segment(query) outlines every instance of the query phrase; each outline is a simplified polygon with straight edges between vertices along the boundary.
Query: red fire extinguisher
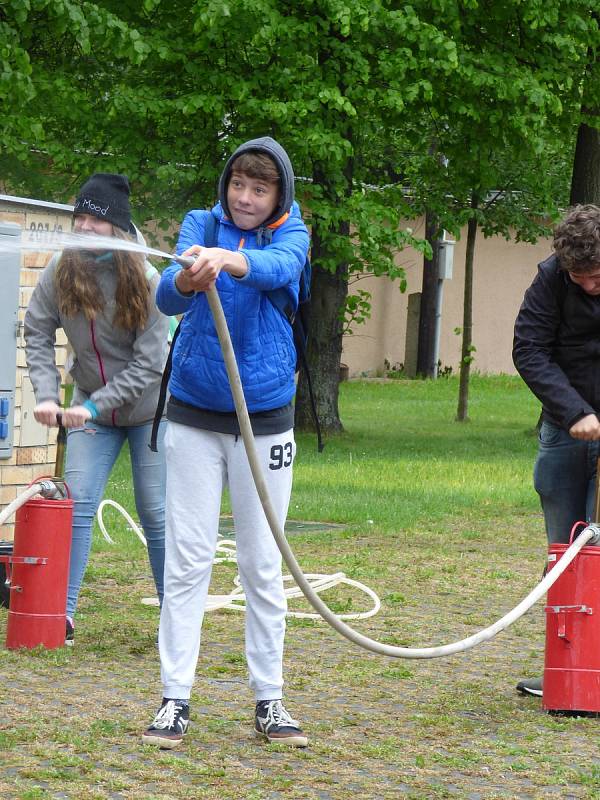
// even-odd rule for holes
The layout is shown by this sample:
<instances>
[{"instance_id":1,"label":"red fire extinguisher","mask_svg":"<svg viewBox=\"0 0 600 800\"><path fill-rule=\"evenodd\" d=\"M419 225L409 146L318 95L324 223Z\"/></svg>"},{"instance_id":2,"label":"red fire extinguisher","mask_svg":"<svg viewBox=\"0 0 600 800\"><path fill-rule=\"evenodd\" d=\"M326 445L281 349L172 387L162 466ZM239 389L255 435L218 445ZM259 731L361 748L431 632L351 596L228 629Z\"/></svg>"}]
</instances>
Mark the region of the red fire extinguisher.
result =
<instances>
[{"instance_id":1,"label":"red fire extinguisher","mask_svg":"<svg viewBox=\"0 0 600 800\"><path fill-rule=\"evenodd\" d=\"M546 611L546 645L542 703L544 709L553 712L592 714L600 712L600 547L586 545L548 591ZM552 568L568 548L568 544L554 544L549 547L548 568ZM598 522L600 496L598 475L596 485L596 498L595 521ZM572 541L577 525L570 536Z\"/></svg>"},{"instance_id":2,"label":"red fire extinguisher","mask_svg":"<svg viewBox=\"0 0 600 800\"><path fill-rule=\"evenodd\" d=\"M33 498L16 511L13 552L11 559L10 598L7 627L6 644L7 649L32 648L41 645L49 649L65 645L66 603L71 537L73 502L72 498L54 499Z\"/></svg>"},{"instance_id":3,"label":"red fire extinguisher","mask_svg":"<svg viewBox=\"0 0 600 800\"><path fill-rule=\"evenodd\" d=\"M50 497L34 497L19 508L16 513L12 556L7 559L10 570L10 593L6 643L7 649L32 648L40 645L50 649L65 645L66 603L72 527L73 501L70 497L62 479L66 433L59 418L59 430L57 440L56 477L48 483Z\"/></svg>"}]
</instances>

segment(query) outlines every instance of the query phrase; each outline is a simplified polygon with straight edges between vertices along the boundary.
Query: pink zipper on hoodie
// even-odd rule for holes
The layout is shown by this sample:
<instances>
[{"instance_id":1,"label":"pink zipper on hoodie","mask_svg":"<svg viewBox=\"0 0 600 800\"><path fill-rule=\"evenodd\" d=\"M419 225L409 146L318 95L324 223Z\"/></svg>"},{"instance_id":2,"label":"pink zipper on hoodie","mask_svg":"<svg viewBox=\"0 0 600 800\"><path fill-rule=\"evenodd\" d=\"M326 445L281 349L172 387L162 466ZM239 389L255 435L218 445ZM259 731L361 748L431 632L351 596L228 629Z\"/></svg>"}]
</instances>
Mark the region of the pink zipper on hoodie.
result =
<instances>
[{"instance_id":1,"label":"pink zipper on hoodie","mask_svg":"<svg viewBox=\"0 0 600 800\"><path fill-rule=\"evenodd\" d=\"M107 384L102 358L96 343L94 319L90 320L90 326L92 343L97 360L99 369L104 386ZM111 416L113 426L116 426L116 409L112 409Z\"/></svg>"}]
</instances>

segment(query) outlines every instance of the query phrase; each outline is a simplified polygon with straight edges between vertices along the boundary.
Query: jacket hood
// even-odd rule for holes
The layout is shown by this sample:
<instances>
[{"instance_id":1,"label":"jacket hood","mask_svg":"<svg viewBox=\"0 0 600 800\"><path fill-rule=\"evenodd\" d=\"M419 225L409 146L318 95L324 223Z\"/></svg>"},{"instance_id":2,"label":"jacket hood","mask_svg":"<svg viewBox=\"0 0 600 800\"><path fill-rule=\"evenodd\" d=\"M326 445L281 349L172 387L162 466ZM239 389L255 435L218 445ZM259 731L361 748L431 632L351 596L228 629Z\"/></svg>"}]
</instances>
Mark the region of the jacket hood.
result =
<instances>
[{"instance_id":1,"label":"jacket hood","mask_svg":"<svg viewBox=\"0 0 600 800\"><path fill-rule=\"evenodd\" d=\"M262 225L267 226L278 220L282 216L291 209L294 199L294 174L290 159L283 147L271 137L263 137L250 140L241 145L236 149L227 162L219 181L219 200L226 215L231 217L227 202L227 189L231 175L232 162L241 154L247 152L259 152L269 156L273 159L277 166L280 177L280 197L278 205L271 216Z\"/></svg>"}]
</instances>

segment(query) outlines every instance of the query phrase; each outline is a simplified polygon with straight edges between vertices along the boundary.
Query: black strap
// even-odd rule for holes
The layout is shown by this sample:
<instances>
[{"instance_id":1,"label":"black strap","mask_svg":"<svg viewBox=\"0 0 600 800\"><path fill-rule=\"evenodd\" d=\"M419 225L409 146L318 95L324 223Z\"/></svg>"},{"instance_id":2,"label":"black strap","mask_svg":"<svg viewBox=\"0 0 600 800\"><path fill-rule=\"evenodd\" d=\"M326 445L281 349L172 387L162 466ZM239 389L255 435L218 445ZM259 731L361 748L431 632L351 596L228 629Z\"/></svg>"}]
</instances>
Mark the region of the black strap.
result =
<instances>
[{"instance_id":1,"label":"black strap","mask_svg":"<svg viewBox=\"0 0 600 800\"><path fill-rule=\"evenodd\" d=\"M296 317L294 324L299 328L298 333L299 347L297 347L306 377L312 414L314 419L318 443L318 452L322 452L324 448L324 444L322 440L320 424L317 412L313 390L311 377L306 354L305 337L300 318Z\"/></svg>"},{"instance_id":2,"label":"black strap","mask_svg":"<svg viewBox=\"0 0 600 800\"><path fill-rule=\"evenodd\" d=\"M210 212L208 212L208 216L205 220L204 237L204 247L213 247L217 246L218 240L218 228L220 221Z\"/></svg>"},{"instance_id":3,"label":"black strap","mask_svg":"<svg viewBox=\"0 0 600 800\"><path fill-rule=\"evenodd\" d=\"M171 372L173 351L181 328L181 321L173 335L167 359L161 381L158 400L153 422L149 447L154 452L158 452L157 443L158 430L163 414L166 400L167 390Z\"/></svg>"},{"instance_id":4,"label":"black strap","mask_svg":"<svg viewBox=\"0 0 600 800\"><path fill-rule=\"evenodd\" d=\"M181 327L181 320L173 335L168 355L163 372L156 411L154 416L149 447L154 452L158 452L157 445L158 430L163 414L166 401L167 390L172 368L172 359L175 346ZM204 247L212 247L216 246L218 238L217 230L219 222L210 211L205 218L204 239Z\"/></svg>"},{"instance_id":5,"label":"black strap","mask_svg":"<svg viewBox=\"0 0 600 800\"><path fill-rule=\"evenodd\" d=\"M289 304L282 309L274 300L271 292L267 292L267 295L275 307L280 310L288 321L292 329L296 350L300 355L300 360L306 376L312 415L314 420L318 443L318 452L322 452L324 448L313 389L311 377L306 354L306 332L302 324L299 314ZM261 226L257 233L257 246L262 247L271 244L274 229ZM304 267L299 278L301 283L306 281ZM310 292L310 287L305 287L304 294L308 296Z\"/></svg>"}]
</instances>

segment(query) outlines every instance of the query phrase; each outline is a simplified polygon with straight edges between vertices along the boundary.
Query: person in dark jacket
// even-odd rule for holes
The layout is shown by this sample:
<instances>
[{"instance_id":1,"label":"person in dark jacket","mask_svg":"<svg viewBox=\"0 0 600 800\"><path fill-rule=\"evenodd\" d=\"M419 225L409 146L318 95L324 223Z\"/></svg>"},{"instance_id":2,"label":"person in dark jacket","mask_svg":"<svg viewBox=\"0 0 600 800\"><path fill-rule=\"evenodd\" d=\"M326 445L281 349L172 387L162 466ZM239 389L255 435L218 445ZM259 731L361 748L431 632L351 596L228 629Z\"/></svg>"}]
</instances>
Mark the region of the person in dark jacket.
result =
<instances>
[{"instance_id":1,"label":"person in dark jacket","mask_svg":"<svg viewBox=\"0 0 600 800\"><path fill-rule=\"evenodd\" d=\"M176 253L197 258L191 269L184 270L175 262L163 272L157 294L158 307L166 314L184 314L173 353L165 444L167 459L167 504L165 588L159 631L163 701L151 725L142 735L143 742L167 749L180 745L189 723L189 703L200 646L201 627L217 540L222 491L228 485L235 525L238 567L246 599L246 657L255 703L254 727L258 737L292 746L306 747L307 737L282 704L283 656L286 607L280 555L254 485L235 411L234 402L206 291L216 284L230 332L263 473L280 525L284 526L290 498L295 444L293 432L296 352L290 323L269 299L267 292L285 288L295 309L298 302L299 278L307 256L310 238L294 201L294 176L287 152L269 136L244 143L226 163L219 185L219 203L210 211L194 210L185 215ZM212 214L217 230L217 247L204 247L204 234Z\"/></svg>"},{"instance_id":2,"label":"person in dark jacket","mask_svg":"<svg viewBox=\"0 0 600 800\"><path fill-rule=\"evenodd\" d=\"M573 525L579 521L590 521L594 510L597 461L600 453L600 372L598 368L600 356L600 206L579 204L570 210L554 231L554 254L540 264L535 278L526 293L515 323L513 361L520 375L542 404L538 454L534 469L534 486L539 495L544 515L548 544L568 543ZM543 688L541 679L520 681L516 689L525 694L542 695Z\"/></svg>"},{"instance_id":3,"label":"person in dark jacket","mask_svg":"<svg viewBox=\"0 0 600 800\"><path fill-rule=\"evenodd\" d=\"M27 363L37 403L33 412L37 422L55 427L60 409L61 376L55 362L55 333L62 327L74 357L68 369L74 381L72 405L62 411L62 423L68 429L65 479L74 501L70 570L67 601L66 644L73 644L75 611L90 552L93 522L112 468L126 439L130 450L136 507L147 542L149 559L159 601L163 591L166 467L164 449L155 454L148 447L168 346L169 319L158 311L155 300L158 272L141 254L114 250L67 249L52 258L42 274L29 303L24 324ZM95 173L81 186L72 215L75 234L112 237L115 241L139 239L131 220L128 179L121 174ZM164 421L159 429L162 438L165 426Z\"/></svg>"}]
</instances>

